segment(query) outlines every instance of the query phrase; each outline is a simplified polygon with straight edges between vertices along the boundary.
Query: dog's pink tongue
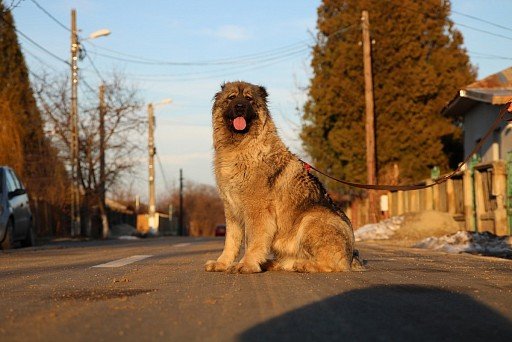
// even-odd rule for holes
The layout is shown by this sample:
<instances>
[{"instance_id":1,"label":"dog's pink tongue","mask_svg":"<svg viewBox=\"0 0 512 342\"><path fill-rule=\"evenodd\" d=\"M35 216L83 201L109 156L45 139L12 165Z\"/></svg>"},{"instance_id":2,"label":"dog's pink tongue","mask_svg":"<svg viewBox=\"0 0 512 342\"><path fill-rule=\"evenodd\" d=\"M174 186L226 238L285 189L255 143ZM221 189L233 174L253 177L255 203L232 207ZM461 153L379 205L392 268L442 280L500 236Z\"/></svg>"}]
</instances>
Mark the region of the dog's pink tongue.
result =
<instances>
[{"instance_id":1,"label":"dog's pink tongue","mask_svg":"<svg viewBox=\"0 0 512 342\"><path fill-rule=\"evenodd\" d=\"M242 117L238 117L233 120L233 122L234 128L239 131L241 131L245 129L246 127L246 120Z\"/></svg>"}]
</instances>

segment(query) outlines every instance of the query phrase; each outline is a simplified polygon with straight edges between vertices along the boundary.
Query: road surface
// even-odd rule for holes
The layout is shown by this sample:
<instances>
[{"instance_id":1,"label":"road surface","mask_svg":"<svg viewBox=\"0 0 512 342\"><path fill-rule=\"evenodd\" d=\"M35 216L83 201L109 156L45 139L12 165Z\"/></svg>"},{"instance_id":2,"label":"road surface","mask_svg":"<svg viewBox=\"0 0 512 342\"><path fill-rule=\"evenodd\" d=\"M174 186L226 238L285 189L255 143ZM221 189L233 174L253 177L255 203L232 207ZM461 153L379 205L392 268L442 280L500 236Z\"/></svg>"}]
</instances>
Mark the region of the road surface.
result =
<instances>
[{"instance_id":1,"label":"road surface","mask_svg":"<svg viewBox=\"0 0 512 342\"><path fill-rule=\"evenodd\" d=\"M388 245L364 243L358 246L369 267L368 271L331 274L307 274L276 272L248 275L208 273L203 270L204 261L219 256L224 239L202 239L166 237L132 241L66 242L30 249L23 249L0 253L0 341L155 341L224 341L228 340L255 341L331 341L363 341L367 340L398 341L512 341L512 261L471 255L454 255Z\"/></svg>"}]
</instances>

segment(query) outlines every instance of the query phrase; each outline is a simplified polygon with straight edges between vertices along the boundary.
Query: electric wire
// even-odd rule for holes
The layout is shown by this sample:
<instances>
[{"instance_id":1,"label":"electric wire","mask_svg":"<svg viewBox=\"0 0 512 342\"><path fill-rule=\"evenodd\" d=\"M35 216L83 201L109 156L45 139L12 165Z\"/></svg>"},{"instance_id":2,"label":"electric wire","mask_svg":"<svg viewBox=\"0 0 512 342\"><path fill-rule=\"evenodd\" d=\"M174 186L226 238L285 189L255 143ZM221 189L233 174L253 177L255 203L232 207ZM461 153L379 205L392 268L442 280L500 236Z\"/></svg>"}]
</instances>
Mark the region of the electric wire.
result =
<instances>
[{"instance_id":1,"label":"electric wire","mask_svg":"<svg viewBox=\"0 0 512 342\"><path fill-rule=\"evenodd\" d=\"M457 22L452 20L453 23L459 26L483 33L502 38L509 40L512 40L512 37L489 31L481 29L468 25ZM391 0L386 0L391 4L397 7L399 7L416 13L421 14L426 17L432 19L437 20L441 19L431 14L417 10L402 4L398 4ZM509 29L505 27L497 24L496 24L493 26L498 26L501 28ZM483 19L478 18L481 21L483 21L489 24L489 22ZM458 11L457 14L461 14ZM477 18L475 17L472 19ZM470 15L465 15L468 16Z\"/></svg>"},{"instance_id":2,"label":"electric wire","mask_svg":"<svg viewBox=\"0 0 512 342\"><path fill-rule=\"evenodd\" d=\"M467 51L469 55L473 56L477 58L491 59L495 59L512 60L512 57L508 57L491 54L482 53L478 52L471 51Z\"/></svg>"},{"instance_id":3,"label":"electric wire","mask_svg":"<svg viewBox=\"0 0 512 342\"><path fill-rule=\"evenodd\" d=\"M129 63L149 65L159 65L182 66L209 66L222 65L245 64L249 64L260 61L263 57L264 60L273 58L302 49L307 45L305 40L297 43L287 45L280 48L242 56L215 60L205 61L184 62L180 61L171 61L155 60L117 52L116 53L132 57L128 58L120 57L96 51L92 52L93 54L114 60L123 61ZM89 42L86 43L90 44L95 47L112 52L114 50L103 48Z\"/></svg>"},{"instance_id":4,"label":"electric wire","mask_svg":"<svg viewBox=\"0 0 512 342\"><path fill-rule=\"evenodd\" d=\"M40 5L37 1L33 0L29 0L35 5L49 17L56 23L63 28L68 31L71 32L71 29L69 28L64 24L56 18L48 11Z\"/></svg>"},{"instance_id":5,"label":"electric wire","mask_svg":"<svg viewBox=\"0 0 512 342\"><path fill-rule=\"evenodd\" d=\"M28 36L19 30L13 25L6 21L3 17L3 15L0 15L0 19L5 23L8 25L25 39L43 51L57 60L64 63L68 65L70 65L71 64L67 61L61 58L41 45L36 42Z\"/></svg>"},{"instance_id":6,"label":"electric wire","mask_svg":"<svg viewBox=\"0 0 512 342\"><path fill-rule=\"evenodd\" d=\"M29 50L26 46L22 46L23 50L23 53L28 55L35 59L36 60L42 65L46 67L51 69L56 72L58 71L55 67L51 65L47 62L42 59L42 58L38 56L34 53Z\"/></svg>"},{"instance_id":7,"label":"electric wire","mask_svg":"<svg viewBox=\"0 0 512 342\"><path fill-rule=\"evenodd\" d=\"M508 27L498 24L492 22L481 18L463 13L453 10L450 11L453 13L462 16L478 21L488 24L495 27L510 31L512 31L512 28Z\"/></svg>"},{"instance_id":8,"label":"electric wire","mask_svg":"<svg viewBox=\"0 0 512 342\"><path fill-rule=\"evenodd\" d=\"M206 73L204 76L190 77L183 76L167 78L151 78L139 77L132 75L132 79L133 78L139 81L156 82L185 81L193 81L213 79L221 77L225 77L242 73L250 71L262 69L291 59L301 55L310 49L303 49L303 50L281 57L265 63L255 65L251 67L245 67L241 69L229 69L230 72L214 70L210 71L210 73Z\"/></svg>"},{"instance_id":9,"label":"electric wire","mask_svg":"<svg viewBox=\"0 0 512 342\"><path fill-rule=\"evenodd\" d=\"M101 81L105 84L106 82L105 80L101 74L99 70L96 66L94 62L87 52L86 51L85 55L92 67L94 71Z\"/></svg>"},{"instance_id":10,"label":"electric wire","mask_svg":"<svg viewBox=\"0 0 512 342\"><path fill-rule=\"evenodd\" d=\"M497 37L503 38L512 41L512 37L503 35L501 34L495 33L485 30L473 27L465 24L457 23L455 24L462 27L463 27L479 32L491 35Z\"/></svg>"},{"instance_id":11,"label":"electric wire","mask_svg":"<svg viewBox=\"0 0 512 342\"><path fill-rule=\"evenodd\" d=\"M167 181L166 176L164 172L163 166L162 164L158 153L155 153L157 157L158 165L159 163L160 170L164 184L166 189L170 189L169 184Z\"/></svg>"}]
</instances>

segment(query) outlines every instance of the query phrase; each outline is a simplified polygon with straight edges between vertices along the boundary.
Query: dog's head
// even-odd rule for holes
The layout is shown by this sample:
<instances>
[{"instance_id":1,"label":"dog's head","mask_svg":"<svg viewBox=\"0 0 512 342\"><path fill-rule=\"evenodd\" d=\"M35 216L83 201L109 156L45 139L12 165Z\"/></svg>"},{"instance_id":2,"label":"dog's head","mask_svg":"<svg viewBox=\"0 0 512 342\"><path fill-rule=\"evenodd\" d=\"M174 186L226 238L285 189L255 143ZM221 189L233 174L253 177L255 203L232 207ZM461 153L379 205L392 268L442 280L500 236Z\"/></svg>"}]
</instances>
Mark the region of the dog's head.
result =
<instances>
[{"instance_id":1,"label":"dog's head","mask_svg":"<svg viewBox=\"0 0 512 342\"><path fill-rule=\"evenodd\" d=\"M231 133L236 136L243 136L263 125L267 119L268 113L266 101L267 93L264 87L244 82L238 81L223 84L220 91L214 96L213 115L213 119L214 123L220 124Z\"/></svg>"}]
</instances>

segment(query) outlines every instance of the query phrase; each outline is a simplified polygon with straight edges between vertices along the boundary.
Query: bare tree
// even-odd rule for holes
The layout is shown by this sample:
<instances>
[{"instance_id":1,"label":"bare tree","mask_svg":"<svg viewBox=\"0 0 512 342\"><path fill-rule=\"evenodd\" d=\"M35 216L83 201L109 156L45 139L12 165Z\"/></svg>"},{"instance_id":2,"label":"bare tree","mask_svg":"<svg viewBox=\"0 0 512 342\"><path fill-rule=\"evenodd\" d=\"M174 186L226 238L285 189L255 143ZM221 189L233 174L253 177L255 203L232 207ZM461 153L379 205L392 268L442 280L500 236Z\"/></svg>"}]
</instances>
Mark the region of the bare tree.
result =
<instances>
[{"instance_id":1,"label":"bare tree","mask_svg":"<svg viewBox=\"0 0 512 342\"><path fill-rule=\"evenodd\" d=\"M104 119L105 182L105 190L121 182L123 177L132 174L142 151L141 144L138 138L146 128L146 117L140 115L141 103L138 99L136 88L127 86L123 76L115 75L112 80L105 84ZM83 211L88 218L91 209L95 206L99 208L103 223L108 225L102 199L102 183L100 177L100 109L99 100L95 93L94 98L81 97L79 112L79 156L77 172L83 198ZM70 166L71 152L71 138L69 84L69 79L64 77L51 82L46 76L38 80L36 95L46 121L47 129L51 132L52 142L58 149L61 156ZM88 235L90 227L88 223L82 226L82 235Z\"/></svg>"},{"instance_id":2,"label":"bare tree","mask_svg":"<svg viewBox=\"0 0 512 342\"><path fill-rule=\"evenodd\" d=\"M0 8L0 13L4 13L8 11L12 11L14 9L19 6L19 4L24 0L14 0L6 1L4 2L0 0L0 5L3 3L4 8L1 8L1 5Z\"/></svg>"},{"instance_id":3,"label":"bare tree","mask_svg":"<svg viewBox=\"0 0 512 342\"><path fill-rule=\"evenodd\" d=\"M189 236L215 236L215 225L225 223L224 211L223 204L215 187L210 185L196 183L190 181L185 183L184 192L184 209L183 207L185 225L188 229ZM173 216L179 217L179 189L175 186L169 191L170 195L159 202L157 206L160 212L166 212L171 203L174 210Z\"/></svg>"}]
</instances>

